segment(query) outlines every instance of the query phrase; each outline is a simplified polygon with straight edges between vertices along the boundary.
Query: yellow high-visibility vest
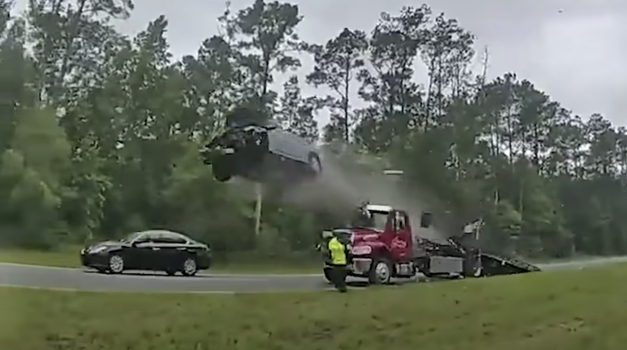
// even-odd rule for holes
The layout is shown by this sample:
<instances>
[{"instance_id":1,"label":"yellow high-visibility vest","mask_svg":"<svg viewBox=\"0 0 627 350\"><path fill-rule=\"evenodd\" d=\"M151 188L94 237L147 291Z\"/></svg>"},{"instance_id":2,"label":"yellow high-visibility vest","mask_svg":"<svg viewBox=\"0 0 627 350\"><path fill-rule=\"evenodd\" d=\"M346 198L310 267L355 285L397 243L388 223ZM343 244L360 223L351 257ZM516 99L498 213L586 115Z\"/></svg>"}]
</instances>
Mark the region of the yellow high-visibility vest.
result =
<instances>
[{"instance_id":1,"label":"yellow high-visibility vest","mask_svg":"<svg viewBox=\"0 0 627 350\"><path fill-rule=\"evenodd\" d=\"M346 255L345 246L335 237L329 241L328 245L328 249L330 253L331 263L337 265L347 265L347 259Z\"/></svg>"}]
</instances>

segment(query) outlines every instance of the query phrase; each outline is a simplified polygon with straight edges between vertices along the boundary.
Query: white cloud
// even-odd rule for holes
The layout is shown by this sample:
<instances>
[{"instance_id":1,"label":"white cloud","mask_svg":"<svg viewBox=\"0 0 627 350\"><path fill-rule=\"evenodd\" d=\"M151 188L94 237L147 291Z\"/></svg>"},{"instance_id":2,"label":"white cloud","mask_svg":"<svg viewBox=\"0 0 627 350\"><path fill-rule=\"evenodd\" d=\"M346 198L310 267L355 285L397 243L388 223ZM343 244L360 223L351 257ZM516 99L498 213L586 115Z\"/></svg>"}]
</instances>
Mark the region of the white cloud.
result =
<instances>
[{"instance_id":1,"label":"white cloud","mask_svg":"<svg viewBox=\"0 0 627 350\"><path fill-rule=\"evenodd\" d=\"M519 77L529 79L565 106L584 116L599 111L618 124L627 124L627 115L623 112L627 107L627 69L627 25L627 3L623 0L575 0L511 1L477 0L471 1L440 0L431 2L434 12L444 11L448 16L459 20L462 26L478 36L478 51L487 44L491 52L490 75L495 76L510 71L518 73ZM136 10L131 20L120 25L121 30L131 35L144 28L147 22L164 13L170 21L169 39L175 56L194 53L202 40L216 33L216 19L224 9L224 3L219 1L191 0L176 2L160 0L136 1ZM300 27L301 38L309 41L322 42L336 35L345 27L368 30L373 27L381 11L396 12L403 6L418 4L399 0L378 1L370 0L324 0L310 1L298 0L304 19ZM233 8L238 9L250 4L253 0L232 0ZM24 5L25 0L18 0L18 4ZM307 93L316 91L307 87Z\"/></svg>"},{"instance_id":2,"label":"white cloud","mask_svg":"<svg viewBox=\"0 0 627 350\"><path fill-rule=\"evenodd\" d=\"M622 106L621 95L627 91L627 68L624 63L626 58L624 47L618 38L627 34L619 21L610 14L593 17L579 16L566 20L547 23L542 30L541 52L545 55L538 58L537 70L543 75L537 81L544 83L548 91L555 91L556 97L577 111L586 115L599 111L618 122L625 123L621 111Z\"/></svg>"}]
</instances>

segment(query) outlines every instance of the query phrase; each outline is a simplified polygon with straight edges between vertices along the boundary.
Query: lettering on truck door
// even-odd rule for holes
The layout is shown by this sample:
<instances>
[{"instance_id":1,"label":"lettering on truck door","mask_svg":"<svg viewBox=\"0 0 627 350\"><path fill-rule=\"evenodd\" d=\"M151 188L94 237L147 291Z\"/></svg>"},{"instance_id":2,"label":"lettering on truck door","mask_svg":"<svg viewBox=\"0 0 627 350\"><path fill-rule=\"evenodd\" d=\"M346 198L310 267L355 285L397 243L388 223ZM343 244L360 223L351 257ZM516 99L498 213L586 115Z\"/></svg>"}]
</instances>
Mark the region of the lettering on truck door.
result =
<instances>
[{"instance_id":1,"label":"lettering on truck door","mask_svg":"<svg viewBox=\"0 0 627 350\"><path fill-rule=\"evenodd\" d=\"M395 258L399 260L405 260L410 258L411 246L410 242L411 238L411 233L409 228L407 224L407 218L405 214L398 211L393 211L393 224L394 236L392 240L391 245L392 253Z\"/></svg>"}]
</instances>

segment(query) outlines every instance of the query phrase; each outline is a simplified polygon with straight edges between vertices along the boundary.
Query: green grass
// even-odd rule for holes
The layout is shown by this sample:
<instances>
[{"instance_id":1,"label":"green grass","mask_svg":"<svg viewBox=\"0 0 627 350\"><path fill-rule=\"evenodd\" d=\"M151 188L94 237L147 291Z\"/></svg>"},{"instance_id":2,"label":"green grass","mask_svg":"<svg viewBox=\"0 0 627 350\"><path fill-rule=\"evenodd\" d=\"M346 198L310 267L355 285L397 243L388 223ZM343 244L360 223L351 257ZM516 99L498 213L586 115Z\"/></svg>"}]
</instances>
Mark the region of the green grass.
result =
<instances>
[{"instance_id":1,"label":"green grass","mask_svg":"<svg viewBox=\"0 0 627 350\"><path fill-rule=\"evenodd\" d=\"M11 263L30 264L35 265L59 267L80 267L79 253L82 247L76 246L72 246L70 247L65 247L52 251L27 250L8 248L4 248L0 249L0 262Z\"/></svg>"},{"instance_id":2,"label":"green grass","mask_svg":"<svg viewBox=\"0 0 627 350\"><path fill-rule=\"evenodd\" d=\"M272 350L306 350L323 349L366 350L398 349L460 350L624 350L627 343L627 265L577 271L550 272L495 278L355 290L345 295L331 291L303 293L219 295L132 294L122 293L64 292L0 287L0 348L16 350L63 349L201 350L205 349Z\"/></svg>"},{"instance_id":3,"label":"green grass","mask_svg":"<svg viewBox=\"0 0 627 350\"><path fill-rule=\"evenodd\" d=\"M80 267L79 254L82 246L71 246L61 248L51 251L46 251L15 249L4 249L0 248L0 262L9 263L29 264L33 265L59 267ZM209 272L226 273L232 272L243 273L275 273L279 274L300 273L320 273L322 264L314 259L310 261L289 262L255 261L236 262L242 259L233 258L231 263L218 263L209 270Z\"/></svg>"}]
</instances>

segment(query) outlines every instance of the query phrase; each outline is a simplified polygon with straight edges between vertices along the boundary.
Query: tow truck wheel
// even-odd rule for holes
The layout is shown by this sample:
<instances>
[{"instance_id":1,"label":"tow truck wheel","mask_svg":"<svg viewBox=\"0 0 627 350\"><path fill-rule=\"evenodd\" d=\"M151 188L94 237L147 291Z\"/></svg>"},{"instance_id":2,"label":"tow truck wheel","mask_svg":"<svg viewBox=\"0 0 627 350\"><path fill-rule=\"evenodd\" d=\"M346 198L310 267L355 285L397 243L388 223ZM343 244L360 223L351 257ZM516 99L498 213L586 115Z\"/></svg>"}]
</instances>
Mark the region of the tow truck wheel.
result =
<instances>
[{"instance_id":1,"label":"tow truck wheel","mask_svg":"<svg viewBox=\"0 0 627 350\"><path fill-rule=\"evenodd\" d=\"M369 282L372 284L389 284L391 280L392 274L392 265L389 260L383 258L379 258L374 260L372 267L369 274Z\"/></svg>"}]
</instances>

